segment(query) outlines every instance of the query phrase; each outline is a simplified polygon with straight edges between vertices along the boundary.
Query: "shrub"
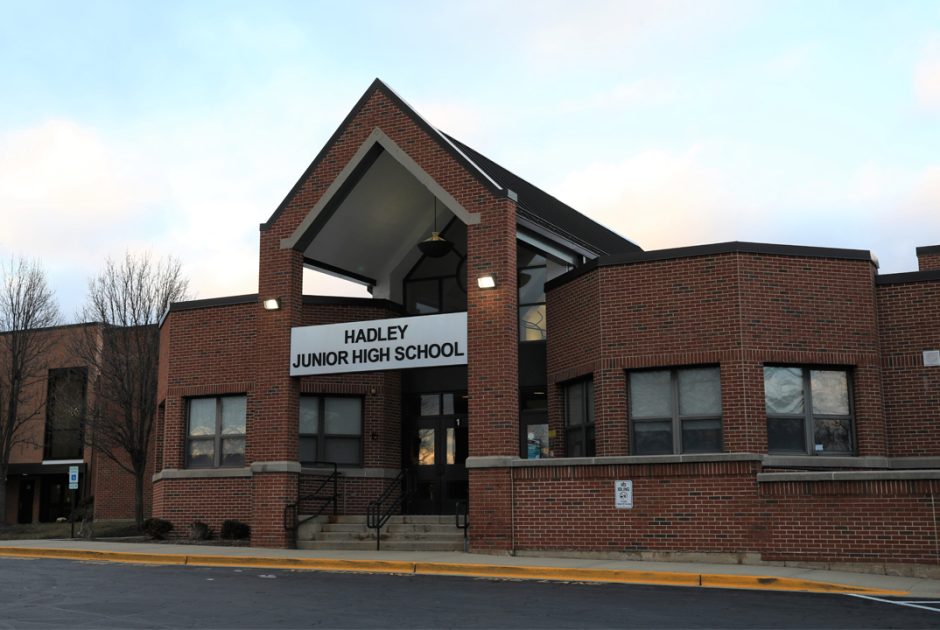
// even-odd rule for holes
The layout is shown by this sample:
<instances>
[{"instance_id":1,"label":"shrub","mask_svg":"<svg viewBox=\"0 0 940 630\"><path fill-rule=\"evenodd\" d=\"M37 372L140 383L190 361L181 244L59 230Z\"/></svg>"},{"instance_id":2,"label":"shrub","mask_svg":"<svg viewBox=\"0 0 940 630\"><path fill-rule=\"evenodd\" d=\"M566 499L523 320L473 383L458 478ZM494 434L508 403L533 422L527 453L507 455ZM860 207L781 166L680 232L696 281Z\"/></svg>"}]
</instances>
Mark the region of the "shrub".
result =
<instances>
[{"instance_id":1,"label":"shrub","mask_svg":"<svg viewBox=\"0 0 940 630\"><path fill-rule=\"evenodd\" d=\"M69 514L68 519L69 522L80 522L93 520L94 495L90 495L81 499Z\"/></svg>"},{"instance_id":2,"label":"shrub","mask_svg":"<svg viewBox=\"0 0 940 630\"><path fill-rule=\"evenodd\" d=\"M207 540L211 539L213 533L210 527L206 524L200 521L195 521L190 526L190 538L193 540Z\"/></svg>"},{"instance_id":3,"label":"shrub","mask_svg":"<svg viewBox=\"0 0 940 630\"><path fill-rule=\"evenodd\" d=\"M220 537L224 539L231 539L235 540L248 539L250 536L250 526L238 520L225 520L222 525Z\"/></svg>"},{"instance_id":4,"label":"shrub","mask_svg":"<svg viewBox=\"0 0 940 630\"><path fill-rule=\"evenodd\" d=\"M157 540L161 540L173 529L173 525L168 521L157 518L148 518L143 523L141 528L143 532L151 538Z\"/></svg>"}]
</instances>

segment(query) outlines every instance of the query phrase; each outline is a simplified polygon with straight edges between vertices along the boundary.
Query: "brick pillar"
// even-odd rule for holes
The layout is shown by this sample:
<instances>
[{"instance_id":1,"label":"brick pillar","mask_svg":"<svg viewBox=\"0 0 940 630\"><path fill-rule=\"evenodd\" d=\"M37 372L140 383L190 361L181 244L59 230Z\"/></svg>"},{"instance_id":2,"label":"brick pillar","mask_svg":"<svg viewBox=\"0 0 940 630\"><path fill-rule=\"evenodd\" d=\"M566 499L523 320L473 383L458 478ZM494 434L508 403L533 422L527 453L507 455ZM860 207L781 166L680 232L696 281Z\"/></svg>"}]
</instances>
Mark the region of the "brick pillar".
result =
<instances>
[{"instance_id":1,"label":"brick pillar","mask_svg":"<svg viewBox=\"0 0 940 630\"><path fill-rule=\"evenodd\" d=\"M498 456L512 457L518 454L518 330L516 256L516 203L508 198L496 200L492 206L482 212L480 224L468 226L468 258L467 263L468 339L469 452L471 457ZM511 546L511 506L509 492L510 472L508 468L470 469L469 474L471 522L470 536L473 549L509 550ZM497 286L492 289L479 289L476 278L486 274L494 274Z\"/></svg>"},{"instance_id":2,"label":"brick pillar","mask_svg":"<svg viewBox=\"0 0 940 630\"><path fill-rule=\"evenodd\" d=\"M595 438L596 456L621 456L629 453L626 402L626 375L623 368L595 368L593 375L594 386Z\"/></svg>"},{"instance_id":3,"label":"brick pillar","mask_svg":"<svg viewBox=\"0 0 940 630\"><path fill-rule=\"evenodd\" d=\"M916 252L918 260L918 267L919 271L929 271L940 270L940 245L935 246L920 247L916 248Z\"/></svg>"},{"instance_id":4,"label":"brick pillar","mask_svg":"<svg viewBox=\"0 0 940 630\"><path fill-rule=\"evenodd\" d=\"M280 249L280 239L284 236L277 230L265 230L261 235L257 337L258 354L256 359L255 394L249 398L246 458L252 465L252 546L287 547L291 538L283 527L283 508L296 501L299 467L285 467L284 462L296 463L298 459L298 405L299 383L289 375L290 328L301 325L303 260L301 252ZM277 298L282 303L279 310L263 311L263 300Z\"/></svg>"}]
</instances>

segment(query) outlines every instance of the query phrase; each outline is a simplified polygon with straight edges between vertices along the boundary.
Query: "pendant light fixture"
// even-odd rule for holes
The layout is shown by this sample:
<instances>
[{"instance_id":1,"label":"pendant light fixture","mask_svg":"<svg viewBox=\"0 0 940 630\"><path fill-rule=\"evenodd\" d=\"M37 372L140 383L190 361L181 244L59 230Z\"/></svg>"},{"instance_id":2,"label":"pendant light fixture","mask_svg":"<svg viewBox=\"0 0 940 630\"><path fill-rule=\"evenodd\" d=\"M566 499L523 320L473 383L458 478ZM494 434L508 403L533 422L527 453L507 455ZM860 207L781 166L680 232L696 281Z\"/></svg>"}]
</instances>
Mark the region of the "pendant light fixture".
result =
<instances>
[{"instance_id":1,"label":"pendant light fixture","mask_svg":"<svg viewBox=\"0 0 940 630\"><path fill-rule=\"evenodd\" d=\"M431 258L439 258L448 254L453 249L453 244L449 241L443 238L437 230L437 199L435 195L434 200L434 226L431 237L419 243L418 247L422 254Z\"/></svg>"}]
</instances>

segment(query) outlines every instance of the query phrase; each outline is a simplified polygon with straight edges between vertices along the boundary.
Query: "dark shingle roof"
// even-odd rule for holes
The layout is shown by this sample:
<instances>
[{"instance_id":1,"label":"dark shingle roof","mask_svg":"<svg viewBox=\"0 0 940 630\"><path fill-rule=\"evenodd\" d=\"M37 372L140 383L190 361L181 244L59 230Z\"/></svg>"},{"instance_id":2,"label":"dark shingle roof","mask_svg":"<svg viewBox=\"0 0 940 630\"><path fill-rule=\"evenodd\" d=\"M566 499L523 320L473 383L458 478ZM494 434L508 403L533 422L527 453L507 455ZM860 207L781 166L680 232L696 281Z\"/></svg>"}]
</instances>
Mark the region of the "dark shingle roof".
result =
<instances>
[{"instance_id":1,"label":"dark shingle roof","mask_svg":"<svg viewBox=\"0 0 940 630\"><path fill-rule=\"evenodd\" d=\"M289 201L327 153L328 149L374 91L379 90L397 105L406 115L410 117L456 159L466 165L483 184L492 190L509 189L518 195L519 215L544 229L554 233L598 254L623 254L643 251L640 247L594 221L476 151L432 126L392 90L377 78L363 95L268 220L260 226L266 230L283 211Z\"/></svg>"},{"instance_id":2,"label":"dark shingle roof","mask_svg":"<svg viewBox=\"0 0 940 630\"><path fill-rule=\"evenodd\" d=\"M537 220L565 236L571 237L601 254L617 254L643 251L639 246L601 225L471 148L449 135L445 134L451 141L485 172L502 186L511 190L518 195L518 202L525 212L532 215Z\"/></svg>"}]
</instances>

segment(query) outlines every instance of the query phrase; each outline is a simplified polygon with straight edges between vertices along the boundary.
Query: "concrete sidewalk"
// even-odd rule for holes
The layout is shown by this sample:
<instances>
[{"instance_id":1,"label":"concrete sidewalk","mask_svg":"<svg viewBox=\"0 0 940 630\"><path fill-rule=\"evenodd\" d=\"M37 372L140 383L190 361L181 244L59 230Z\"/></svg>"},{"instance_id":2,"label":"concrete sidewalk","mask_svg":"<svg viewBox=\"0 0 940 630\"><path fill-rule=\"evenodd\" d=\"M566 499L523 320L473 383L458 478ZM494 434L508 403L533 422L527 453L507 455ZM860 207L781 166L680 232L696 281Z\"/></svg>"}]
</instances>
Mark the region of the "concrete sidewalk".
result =
<instances>
[{"instance_id":1,"label":"concrete sidewalk","mask_svg":"<svg viewBox=\"0 0 940 630\"><path fill-rule=\"evenodd\" d=\"M940 598L940 580L768 565L746 565L610 560L575 558L491 555L453 552L425 552L294 550L200 545L115 542L75 540L30 540L26 541L0 541L0 557L44 558L148 564L268 568L272 569L404 573L431 575L457 575L498 578L605 582L860 594L875 596L901 596L909 599Z\"/></svg>"}]
</instances>

